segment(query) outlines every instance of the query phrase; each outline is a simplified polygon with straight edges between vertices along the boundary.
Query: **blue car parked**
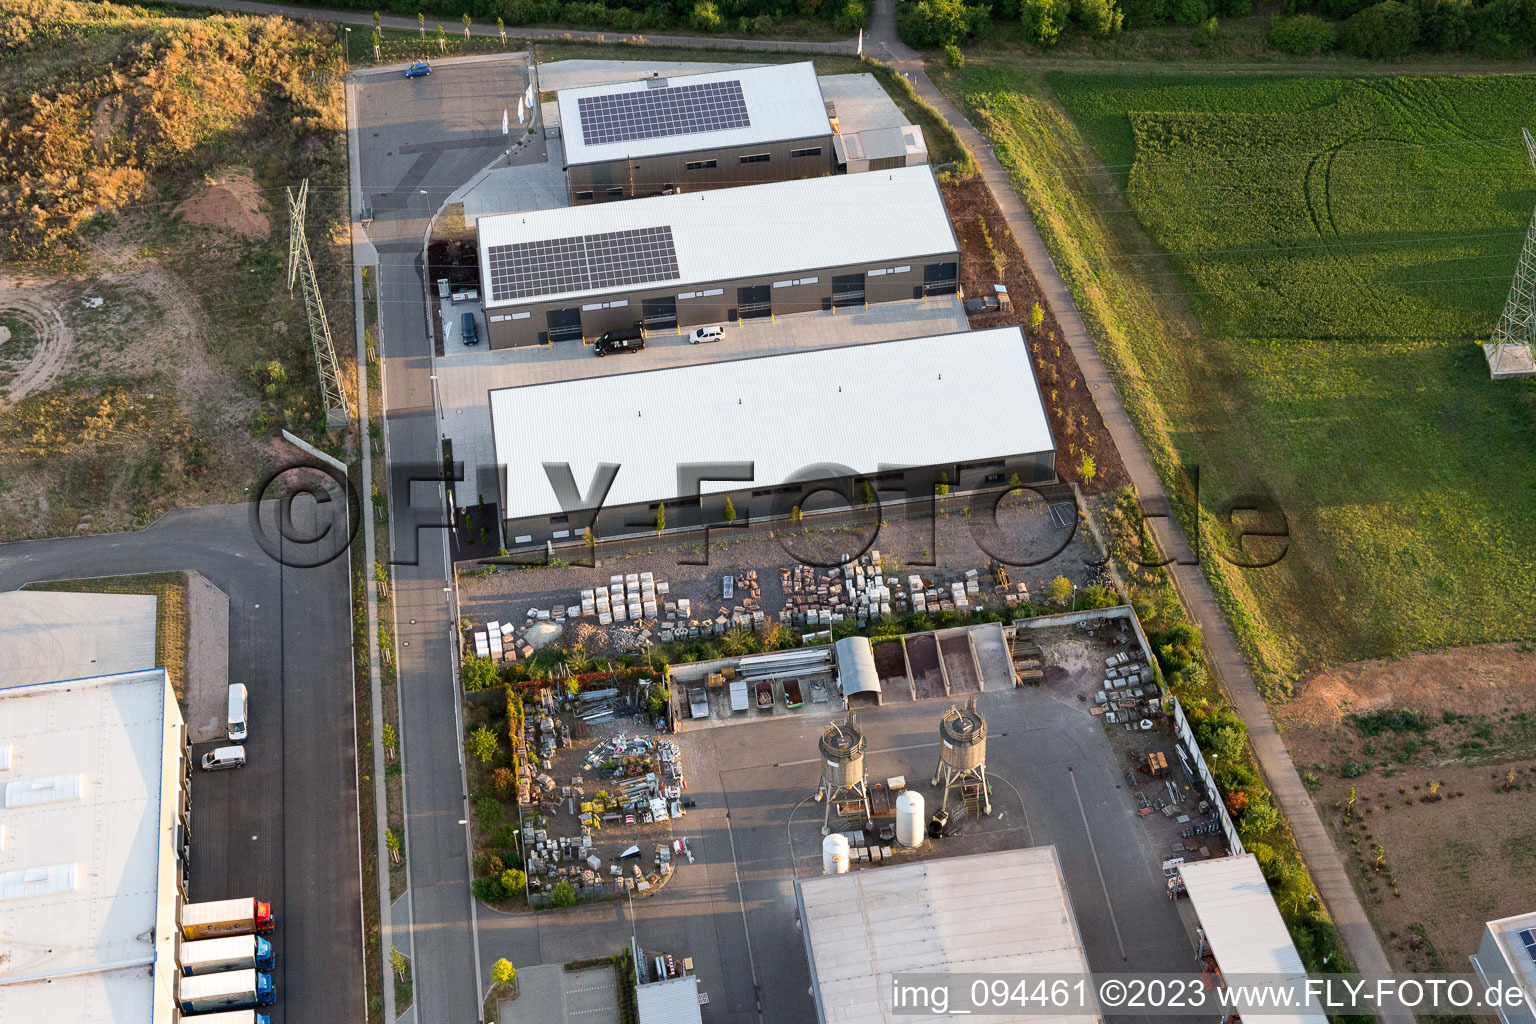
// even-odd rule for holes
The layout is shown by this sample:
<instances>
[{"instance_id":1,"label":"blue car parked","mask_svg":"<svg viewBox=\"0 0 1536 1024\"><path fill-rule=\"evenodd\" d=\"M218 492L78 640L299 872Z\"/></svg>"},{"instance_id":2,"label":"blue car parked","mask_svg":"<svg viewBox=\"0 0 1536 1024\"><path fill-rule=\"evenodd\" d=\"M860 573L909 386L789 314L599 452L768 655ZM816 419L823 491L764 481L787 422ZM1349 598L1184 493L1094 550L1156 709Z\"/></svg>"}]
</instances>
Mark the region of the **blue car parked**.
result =
<instances>
[{"instance_id":1,"label":"blue car parked","mask_svg":"<svg viewBox=\"0 0 1536 1024\"><path fill-rule=\"evenodd\" d=\"M421 61L413 64L407 68L404 74L406 78L424 77L431 74L431 69L429 63L425 61Z\"/></svg>"}]
</instances>

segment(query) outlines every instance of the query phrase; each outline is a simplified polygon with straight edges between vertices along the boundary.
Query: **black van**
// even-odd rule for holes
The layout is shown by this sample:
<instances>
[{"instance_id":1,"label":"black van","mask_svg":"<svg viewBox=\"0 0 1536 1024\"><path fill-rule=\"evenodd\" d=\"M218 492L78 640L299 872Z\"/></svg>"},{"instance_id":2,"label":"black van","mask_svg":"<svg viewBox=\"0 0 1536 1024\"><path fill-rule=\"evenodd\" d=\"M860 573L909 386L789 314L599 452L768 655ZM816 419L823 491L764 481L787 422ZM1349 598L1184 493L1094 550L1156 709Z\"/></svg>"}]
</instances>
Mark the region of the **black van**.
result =
<instances>
[{"instance_id":1,"label":"black van","mask_svg":"<svg viewBox=\"0 0 1536 1024\"><path fill-rule=\"evenodd\" d=\"M604 356L610 352L632 352L644 349L645 343L642 330L638 325L606 332L595 343L596 356Z\"/></svg>"}]
</instances>

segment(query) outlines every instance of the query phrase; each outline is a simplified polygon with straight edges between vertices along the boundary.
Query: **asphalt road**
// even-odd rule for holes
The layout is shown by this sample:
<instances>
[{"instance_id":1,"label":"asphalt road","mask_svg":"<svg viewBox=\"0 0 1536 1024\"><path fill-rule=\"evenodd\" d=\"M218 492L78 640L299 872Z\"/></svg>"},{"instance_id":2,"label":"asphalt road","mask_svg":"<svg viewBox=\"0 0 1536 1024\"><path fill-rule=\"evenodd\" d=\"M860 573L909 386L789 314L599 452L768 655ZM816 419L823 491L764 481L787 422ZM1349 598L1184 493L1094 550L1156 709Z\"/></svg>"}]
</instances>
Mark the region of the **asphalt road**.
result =
<instances>
[{"instance_id":1,"label":"asphalt road","mask_svg":"<svg viewBox=\"0 0 1536 1024\"><path fill-rule=\"evenodd\" d=\"M263 551L253 538L246 505L177 510L141 532L0 545L0 590L13 590L34 581L196 569L230 597L230 680L249 687L251 720L245 768L194 775L189 896L195 901L248 896L271 900L278 923L274 936L278 1004L271 1010L275 1024L327 1024L364 1019L356 757L346 558L311 569L285 568ZM296 534L312 530L314 504L300 498L294 507ZM305 552L293 545L282 546L289 561ZM195 747L196 757L214 744Z\"/></svg>"},{"instance_id":2,"label":"asphalt road","mask_svg":"<svg viewBox=\"0 0 1536 1024\"><path fill-rule=\"evenodd\" d=\"M443 457L433 395L431 344L425 324L421 247L429 213L502 152L509 139L501 134L502 111L515 108L528 82L522 59L497 57L435 63L432 76L408 81L396 72L364 72L352 77L361 197L375 212L367 234L377 252L386 439L391 475L429 475ZM394 565L395 634L399 641L403 779L407 820L406 848L415 998L419 1021L478 1022L481 1011L469 859L457 681L454 676L454 633L445 532L416 523L441 521L441 488L418 483L406 493L392 487L391 545Z\"/></svg>"}]
</instances>

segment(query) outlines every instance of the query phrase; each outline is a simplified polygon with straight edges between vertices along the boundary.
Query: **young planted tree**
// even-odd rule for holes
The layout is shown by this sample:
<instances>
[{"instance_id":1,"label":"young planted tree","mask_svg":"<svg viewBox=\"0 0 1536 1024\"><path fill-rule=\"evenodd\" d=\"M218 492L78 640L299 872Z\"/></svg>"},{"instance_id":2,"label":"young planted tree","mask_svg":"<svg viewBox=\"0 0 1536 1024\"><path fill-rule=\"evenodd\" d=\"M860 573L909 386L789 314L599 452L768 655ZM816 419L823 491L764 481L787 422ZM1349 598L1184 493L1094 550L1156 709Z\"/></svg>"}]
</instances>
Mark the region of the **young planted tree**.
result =
<instances>
[{"instance_id":1,"label":"young planted tree","mask_svg":"<svg viewBox=\"0 0 1536 1024\"><path fill-rule=\"evenodd\" d=\"M396 756L397 746L397 738L395 730L391 724L385 723L382 727L381 734L382 743L385 749L388 760L394 760Z\"/></svg>"},{"instance_id":2,"label":"young planted tree","mask_svg":"<svg viewBox=\"0 0 1536 1024\"><path fill-rule=\"evenodd\" d=\"M1031 305L1029 316L1029 323L1031 328L1036 328L1040 327L1044 319L1044 311L1040 303L1036 302Z\"/></svg>"},{"instance_id":3,"label":"young planted tree","mask_svg":"<svg viewBox=\"0 0 1536 1024\"><path fill-rule=\"evenodd\" d=\"M1097 476L1096 462L1091 454L1084 453L1078 465L1078 472L1080 477L1085 484L1090 483Z\"/></svg>"},{"instance_id":4,"label":"young planted tree","mask_svg":"<svg viewBox=\"0 0 1536 1024\"><path fill-rule=\"evenodd\" d=\"M495 757L498 745L496 733L484 726L480 726L471 733L467 745L467 750L470 755L479 759L481 763L487 763Z\"/></svg>"},{"instance_id":5,"label":"young planted tree","mask_svg":"<svg viewBox=\"0 0 1536 1024\"><path fill-rule=\"evenodd\" d=\"M500 40L505 48L507 40L505 26L503 18L499 17L497 19L497 26Z\"/></svg>"},{"instance_id":6,"label":"young planted tree","mask_svg":"<svg viewBox=\"0 0 1536 1024\"><path fill-rule=\"evenodd\" d=\"M1054 604L1064 606L1071 599L1074 589L1072 583L1064 576L1057 576L1050 581L1047 586L1047 597Z\"/></svg>"},{"instance_id":7,"label":"young planted tree","mask_svg":"<svg viewBox=\"0 0 1536 1024\"><path fill-rule=\"evenodd\" d=\"M466 41L470 40L471 17L468 13L464 13L461 17Z\"/></svg>"},{"instance_id":8,"label":"young planted tree","mask_svg":"<svg viewBox=\"0 0 1536 1024\"><path fill-rule=\"evenodd\" d=\"M655 530L657 534L663 533L666 528L666 511L664 503L658 506L654 519Z\"/></svg>"},{"instance_id":9,"label":"young planted tree","mask_svg":"<svg viewBox=\"0 0 1536 1024\"><path fill-rule=\"evenodd\" d=\"M418 26L421 39L425 40L425 17L424 13L418 13Z\"/></svg>"},{"instance_id":10,"label":"young planted tree","mask_svg":"<svg viewBox=\"0 0 1536 1024\"><path fill-rule=\"evenodd\" d=\"M400 860L401 843L399 837L390 829L386 828L385 841L390 858L392 864L398 864Z\"/></svg>"},{"instance_id":11,"label":"young planted tree","mask_svg":"<svg viewBox=\"0 0 1536 1024\"><path fill-rule=\"evenodd\" d=\"M727 495L722 511L722 518L727 523L734 523L737 518L737 512L731 498Z\"/></svg>"},{"instance_id":12,"label":"young planted tree","mask_svg":"<svg viewBox=\"0 0 1536 1024\"><path fill-rule=\"evenodd\" d=\"M446 33L440 22L437 26L437 41L439 46L440 54L446 54Z\"/></svg>"}]
</instances>

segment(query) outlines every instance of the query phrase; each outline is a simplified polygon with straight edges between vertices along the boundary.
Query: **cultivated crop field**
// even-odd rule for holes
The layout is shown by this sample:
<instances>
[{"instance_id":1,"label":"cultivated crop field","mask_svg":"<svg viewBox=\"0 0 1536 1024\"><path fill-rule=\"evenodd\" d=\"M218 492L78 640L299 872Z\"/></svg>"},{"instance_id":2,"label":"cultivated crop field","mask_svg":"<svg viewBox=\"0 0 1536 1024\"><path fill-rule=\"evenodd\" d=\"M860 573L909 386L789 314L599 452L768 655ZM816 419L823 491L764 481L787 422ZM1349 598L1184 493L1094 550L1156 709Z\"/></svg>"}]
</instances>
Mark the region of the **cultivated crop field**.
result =
<instances>
[{"instance_id":1,"label":"cultivated crop field","mask_svg":"<svg viewBox=\"0 0 1536 1024\"><path fill-rule=\"evenodd\" d=\"M1530 636L1536 629L1536 606L1520 598L1536 568L1536 388L1529 382L1491 383L1476 339L1486 338L1499 314L1536 195L1536 181L1519 140L1520 119L1536 108L1536 78L1522 76L1376 79L1039 75L1002 65L980 65L952 75L948 82L992 137L1078 295L1165 482L1181 467L1196 467L1208 569L1248 655L1272 693L1317 667L1423 649ZM1211 554L1231 544L1218 517L1241 494L1266 494L1283 510L1291 537L1283 558L1269 569L1241 569Z\"/></svg>"}]
</instances>

